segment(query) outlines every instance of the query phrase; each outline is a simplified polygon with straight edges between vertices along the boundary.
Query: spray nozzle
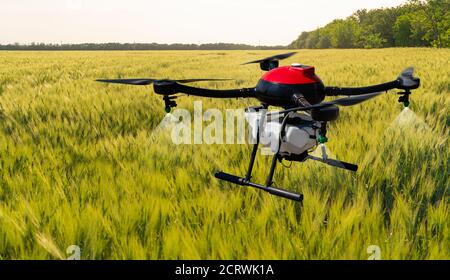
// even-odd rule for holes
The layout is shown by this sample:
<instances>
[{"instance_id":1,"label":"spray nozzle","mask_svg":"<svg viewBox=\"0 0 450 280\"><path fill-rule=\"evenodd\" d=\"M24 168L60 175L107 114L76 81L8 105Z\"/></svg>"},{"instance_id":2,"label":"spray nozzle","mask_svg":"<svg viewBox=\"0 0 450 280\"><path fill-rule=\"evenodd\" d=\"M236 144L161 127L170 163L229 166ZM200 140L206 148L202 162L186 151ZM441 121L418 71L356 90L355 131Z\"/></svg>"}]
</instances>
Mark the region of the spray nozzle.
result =
<instances>
[{"instance_id":1,"label":"spray nozzle","mask_svg":"<svg viewBox=\"0 0 450 280\"><path fill-rule=\"evenodd\" d=\"M318 142L321 144L323 144L327 142L328 142L328 140L326 136L324 136L320 135L318 138Z\"/></svg>"},{"instance_id":2,"label":"spray nozzle","mask_svg":"<svg viewBox=\"0 0 450 280\"><path fill-rule=\"evenodd\" d=\"M408 108L410 104L409 95L412 93L408 90L404 91L406 92L399 92L398 94L403 96L401 96L399 97L398 102L403 103L404 107Z\"/></svg>"},{"instance_id":3,"label":"spray nozzle","mask_svg":"<svg viewBox=\"0 0 450 280\"><path fill-rule=\"evenodd\" d=\"M165 95L163 98L165 105L165 111L168 113L170 113L172 108L176 107L177 105L176 101L174 100L178 97L176 96L171 96Z\"/></svg>"},{"instance_id":4,"label":"spray nozzle","mask_svg":"<svg viewBox=\"0 0 450 280\"><path fill-rule=\"evenodd\" d=\"M327 131L327 122L322 122L319 131L319 135L317 139L317 140L319 144L323 144L327 142L328 142L328 138L326 137Z\"/></svg>"}]
</instances>

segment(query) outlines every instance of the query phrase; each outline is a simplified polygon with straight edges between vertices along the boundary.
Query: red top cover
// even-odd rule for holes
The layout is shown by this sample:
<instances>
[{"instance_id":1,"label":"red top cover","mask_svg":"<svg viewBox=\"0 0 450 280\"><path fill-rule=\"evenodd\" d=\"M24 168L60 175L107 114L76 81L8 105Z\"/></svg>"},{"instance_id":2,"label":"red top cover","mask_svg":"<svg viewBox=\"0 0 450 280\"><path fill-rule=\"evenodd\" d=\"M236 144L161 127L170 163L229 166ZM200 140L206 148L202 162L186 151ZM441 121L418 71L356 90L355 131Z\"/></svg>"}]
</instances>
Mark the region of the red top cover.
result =
<instances>
[{"instance_id":1,"label":"red top cover","mask_svg":"<svg viewBox=\"0 0 450 280\"><path fill-rule=\"evenodd\" d=\"M315 75L315 68L311 66L306 67L284 66L272 70L266 73L262 78L264 81L280 84L287 84L291 85L298 84L308 84L313 83L320 82L320 78Z\"/></svg>"}]
</instances>

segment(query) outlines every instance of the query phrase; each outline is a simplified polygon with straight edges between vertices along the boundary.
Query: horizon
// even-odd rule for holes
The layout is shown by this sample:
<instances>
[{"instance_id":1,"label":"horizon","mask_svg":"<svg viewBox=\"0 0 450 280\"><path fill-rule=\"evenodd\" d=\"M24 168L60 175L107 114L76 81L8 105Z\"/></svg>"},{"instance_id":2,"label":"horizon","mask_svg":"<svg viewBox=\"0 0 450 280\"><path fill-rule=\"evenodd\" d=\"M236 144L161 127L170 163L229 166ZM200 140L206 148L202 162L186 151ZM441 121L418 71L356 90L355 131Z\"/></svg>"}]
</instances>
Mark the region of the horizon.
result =
<instances>
[{"instance_id":1,"label":"horizon","mask_svg":"<svg viewBox=\"0 0 450 280\"><path fill-rule=\"evenodd\" d=\"M199 44L195 43L184 43L180 42L170 43L148 42L110 42L91 42L69 43L55 43L49 42L51 43L39 42L31 42L23 43L16 42L12 43L0 43L0 46L5 46L19 44L19 46L30 46L33 44L37 45L44 44L47 46L52 45L83 45L87 44L92 45L115 44L126 45L124 44L134 45L132 44L139 45L149 45L153 44L160 45L186 45L184 46L194 45L198 46L205 45L214 45L218 44L231 45L244 45L254 47L288 47L288 45L253 45L242 43L236 43L214 42L207 42Z\"/></svg>"},{"instance_id":2,"label":"horizon","mask_svg":"<svg viewBox=\"0 0 450 280\"><path fill-rule=\"evenodd\" d=\"M327 24L335 19L347 18L359 9L371 9L392 7L404 4L405 0L356 1L348 0L338 1L317 0L313 3L306 0L293 1L287 0L280 0L275 4L265 1L249 0L244 2L236 0L218 0L214 1L200 0L188 2L180 0L156 0L151 3L141 0L128 1L125 10L120 0L67 0L63 1L51 0L44 0L37 2L29 0L5 0L0 11L0 45L20 43L25 46L32 43L59 44L82 44L89 43L96 44L113 43L202 44L213 44L218 43L241 44L256 46L286 46L296 39L301 32L310 31Z\"/></svg>"}]
</instances>

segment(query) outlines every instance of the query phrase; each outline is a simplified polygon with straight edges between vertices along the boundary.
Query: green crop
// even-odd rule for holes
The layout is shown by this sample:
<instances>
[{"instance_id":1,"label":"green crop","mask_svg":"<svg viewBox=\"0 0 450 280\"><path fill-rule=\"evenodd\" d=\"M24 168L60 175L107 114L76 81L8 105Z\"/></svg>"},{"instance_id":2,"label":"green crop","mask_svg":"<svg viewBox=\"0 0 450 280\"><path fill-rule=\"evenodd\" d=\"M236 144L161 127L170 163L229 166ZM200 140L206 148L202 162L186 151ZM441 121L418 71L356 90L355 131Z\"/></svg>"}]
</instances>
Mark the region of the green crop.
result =
<instances>
[{"instance_id":1,"label":"green crop","mask_svg":"<svg viewBox=\"0 0 450 280\"><path fill-rule=\"evenodd\" d=\"M327 145L333 157L360 165L358 173L344 171L315 162L295 163L288 169L278 165L274 185L305 194L301 204L217 180L212 176L217 169L244 176L252 147L245 145L176 145L171 142L170 131L156 129L165 115L163 98L153 93L152 87L109 85L93 82L100 78L152 77L157 78L234 78L234 81L196 84L211 88L253 87L262 74L257 65L239 66L243 62L272 55L275 51L232 51L0 52L0 259L66 259L69 245L80 246L82 259L368 259L368 245L379 245L382 259L450 259L449 173L450 169L449 127L450 123L450 50L409 48L376 50L303 50L283 63L297 62L316 66L316 72L328 86L363 86L392 80L407 66L416 66L416 75L422 79L422 86L411 95L410 110L404 110L395 91L354 107L342 107L340 119L330 124ZM178 99L178 107L193 111L193 100L203 100L203 108L235 109L258 104L256 100L215 100L203 98L183 97ZM271 158L259 155L253 173L255 181L262 182L268 171Z\"/></svg>"}]
</instances>

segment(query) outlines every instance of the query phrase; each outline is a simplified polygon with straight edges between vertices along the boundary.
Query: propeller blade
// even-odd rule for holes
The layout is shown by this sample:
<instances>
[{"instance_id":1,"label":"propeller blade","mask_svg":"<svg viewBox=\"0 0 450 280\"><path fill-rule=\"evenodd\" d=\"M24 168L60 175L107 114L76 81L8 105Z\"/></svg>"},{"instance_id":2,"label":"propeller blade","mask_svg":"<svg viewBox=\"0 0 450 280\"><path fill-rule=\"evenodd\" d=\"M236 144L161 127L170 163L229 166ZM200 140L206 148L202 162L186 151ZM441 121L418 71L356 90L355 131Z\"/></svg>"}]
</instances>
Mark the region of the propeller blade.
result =
<instances>
[{"instance_id":1,"label":"propeller blade","mask_svg":"<svg viewBox=\"0 0 450 280\"><path fill-rule=\"evenodd\" d=\"M400 76L407 77L413 77L414 72L414 68L413 67L409 67L404 70L402 72Z\"/></svg>"},{"instance_id":2,"label":"propeller blade","mask_svg":"<svg viewBox=\"0 0 450 280\"><path fill-rule=\"evenodd\" d=\"M334 105L345 106L351 106L364 102L377 96L383 93L379 92L376 92L378 93L373 93L354 96L347 97L333 100L334 101L325 102L318 104L305 107L301 107L300 106L299 111L304 111L314 109L319 109L332 106Z\"/></svg>"},{"instance_id":3,"label":"propeller blade","mask_svg":"<svg viewBox=\"0 0 450 280\"><path fill-rule=\"evenodd\" d=\"M99 79L95 81L106 83L129 84L127 85L148 85L153 83L158 80L152 79Z\"/></svg>"},{"instance_id":4,"label":"propeller blade","mask_svg":"<svg viewBox=\"0 0 450 280\"><path fill-rule=\"evenodd\" d=\"M397 80L400 84L400 88L405 90L409 90L416 89L420 86L420 79L416 77L414 77L414 68L412 67L408 67L410 68L405 69L399 76Z\"/></svg>"},{"instance_id":5,"label":"propeller blade","mask_svg":"<svg viewBox=\"0 0 450 280\"><path fill-rule=\"evenodd\" d=\"M364 102L377 96L383 93L379 92L376 92L378 93L373 93L354 96L347 97L338 99L331 101L309 106L303 107L298 107L289 109L268 114L269 116L275 114L284 114L295 111L307 111L315 109L319 109L329 107L334 105L343 106L350 106L358 104Z\"/></svg>"},{"instance_id":6,"label":"propeller blade","mask_svg":"<svg viewBox=\"0 0 450 280\"><path fill-rule=\"evenodd\" d=\"M184 79L180 80L172 80L179 83L190 83L195 82L212 81L229 81L233 79Z\"/></svg>"},{"instance_id":7,"label":"propeller blade","mask_svg":"<svg viewBox=\"0 0 450 280\"><path fill-rule=\"evenodd\" d=\"M290 52L288 53L276 55L262 59L248 62L242 64L240 65L245 65L249 64L258 63L269 61L277 61L285 59L290 57L297 53L298 52Z\"/></svg>"},{"instance_id":8,"label":"propeller blade","mask_svg":"<svg viewBox=\"0 0 450 280\"><path fill-rule=\"evenodd\" d=\"M99 79L95 81L107 83L125 84L130 85L148 85L154 83L166 83L164 82L172 83L170 82L185 83L199 82L206 81L223 81L232 80L230 79L183 79L179 80L161 79L160 80L156 79Z\"/></svg>"},{"instance_id":9,"label":"propeller blade","mask_svg":"<svg viewBox=\"0 0 450 280\"><path fill-rule=\"evenodd\" d=\"M383 93L379 92L375 92L377 93L373 93L361 95L352 96L344 98L342 98L331 101L329 102L333 104L331 105L347 106L351 106L364 102L377 96Z\"/></svg>"}]
</instances>

